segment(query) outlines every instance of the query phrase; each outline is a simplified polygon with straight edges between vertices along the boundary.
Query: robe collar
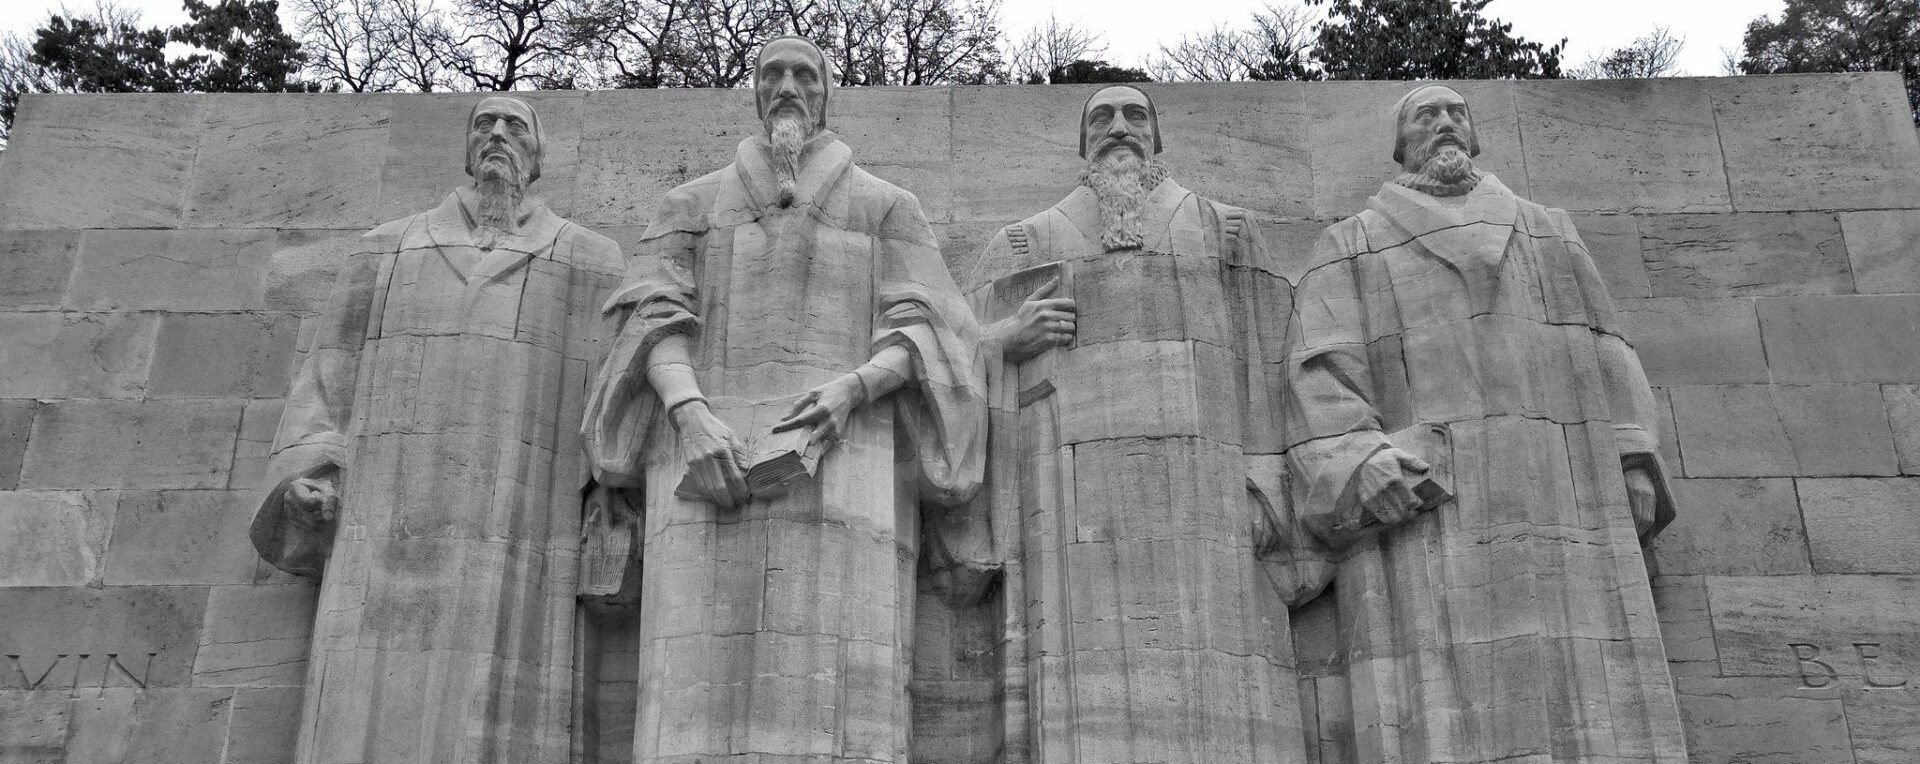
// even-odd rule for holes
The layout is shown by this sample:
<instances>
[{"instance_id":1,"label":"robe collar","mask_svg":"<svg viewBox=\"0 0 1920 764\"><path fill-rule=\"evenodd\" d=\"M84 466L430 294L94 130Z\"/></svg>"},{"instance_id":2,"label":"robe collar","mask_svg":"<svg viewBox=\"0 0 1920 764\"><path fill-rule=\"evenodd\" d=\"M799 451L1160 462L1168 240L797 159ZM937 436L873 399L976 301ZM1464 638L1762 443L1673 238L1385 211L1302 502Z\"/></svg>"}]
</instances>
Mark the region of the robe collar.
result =
<instances>
[{"instance_id":1,"label":"robe collar","mask_svg":"<svg viewBox=\"0 0 1920 764\"><path fill-rule=\"evenodd\" d=\"M1143 250L1155 251L1166 246L1167 230L1161 223L1170 220L1191 193L1168 176L1147 193L1141 209ZM1102 239L1103 227L1100 215L1097 196L1090 187L1082 184L1055 206L1059 212L1078 229L1082 236L1093 243L1095 252L1106 252Z\"/></svg>"},{"instance_id":2,"label":"robe collar","mask_svg":"<svg viewBox=\"0 0 1920 764\"><path fill-rule=\"evenodd\" d=\"M792 209L809 209L817 215L825 212L823 194L838 182L852 164L851 150L831 131L822 130L806 142L800 155L800 169L795 185ZM771 147L765 135L757 135L742 140L736 151L735 170L754 207L759 210L778 207L779 181L771 160Z\"/></svg>"},{"instance_id":3,"label":"robe collar","mask_svg":"<svg viewBox=\"0 0 1920 764\"><path fill-rule=\"evenodd\" d=\"M565 221L552 213L538 196L524 196L518 212L515 232L499 237L470 272L466 272L442 251L442 257L451 269L467 283L494 281L512 273L536 256L548 255ZM479 247L477 238L479 194L471 185L456 188L441 205L427 214L427 234L437 248L457 246Z\"/></svg>"},{"instance_id":4,"label":"robe collar","mask_svg":"<svg viewBox=\"0 0 1920 764\"><path fill-rule=\"evenodd\" d=\"M1472 191L1463 196L1443 200L1389 181L1368 202L1368 208L1379 214L1412 243L1462 270L1489 260L1496 264L1504 256L1507 242L1517 228L1520 211L1518 199L1493 174L1486 174Z\"/></svg>"}]
</instances>

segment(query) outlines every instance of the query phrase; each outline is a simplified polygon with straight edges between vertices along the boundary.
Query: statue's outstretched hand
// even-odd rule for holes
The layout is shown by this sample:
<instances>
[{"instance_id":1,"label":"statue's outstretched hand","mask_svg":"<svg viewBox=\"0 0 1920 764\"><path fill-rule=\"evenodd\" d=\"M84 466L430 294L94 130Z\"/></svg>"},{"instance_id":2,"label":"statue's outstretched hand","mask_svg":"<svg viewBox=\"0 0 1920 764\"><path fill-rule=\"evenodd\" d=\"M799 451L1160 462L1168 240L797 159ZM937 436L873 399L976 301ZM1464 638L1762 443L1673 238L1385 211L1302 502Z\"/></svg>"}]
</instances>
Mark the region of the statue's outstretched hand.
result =
<instances>
[{"instance_id":1,"label":"statue's outstretched hand","mask_svg":"<svg viewBox=\"0 0 1920 764\"><path fill-rule=\"evenodd\" d=\"M714 415L703 400L694 400L675 407L671 413L673 423L679 434L683 451L686 456L688 473L700 497L722 507L731 508L745 502L749 494L742 465L746 459L745 450L732 431Z\"/></svg>"},{"instance_id":2,"label":"statue's outstretched hand","mask_svg":"<svg viewBox=\"0 0 1920 764\"><path fill-rule=\"evenodd\" d=\"M1403 522L1425 503L1413 490L1430 468L1427 462L1399 448L1384 448L1367 458L1358 469L1356 491L1363 514L1385 525L1393 525Z\"/></svg>"},{"instance_id":3,"label":"statue's outstretched hand","mask_svg":"<svg viewBox=\"0 0 1920 764\"><path fill-rule=\"evenodd\" d=\"M804 427L812 430L810 445L826 444L830 446L843 436L851 413L864 402L865 395L858 376L849 374L808 391L771 430L775 433Z\"/></svg>"},{"instance_id":4,"label":"statue's outstretched hand","mask_svg":"<svg viewBox=\"0 0 1920 764\"><path fill-rule=\"evenodd\" d=\"M334 521L337 516L339 506L338 479L337 472L323 475L299 478L289 483L282 497L282 504L288 511L288 517L300 525L310 528L320 528Z\"/></svg>"},{"instance_id":5,"label":"statue's outstretched hand","mask_svg":"<svg viewBox=\"0 0 1920 764\"><path fill-rule=\"evenodd\" d=\"M1012 315L997 322L990 328L999 340L1005 360L1016 363L1037 355L1053 347L1066 345L1073 341L1076 330L1076 304L1071 298L1048 298L1058 288L1058 278L1048 281L1033 292Z\"/></svg>"}]
</instances>

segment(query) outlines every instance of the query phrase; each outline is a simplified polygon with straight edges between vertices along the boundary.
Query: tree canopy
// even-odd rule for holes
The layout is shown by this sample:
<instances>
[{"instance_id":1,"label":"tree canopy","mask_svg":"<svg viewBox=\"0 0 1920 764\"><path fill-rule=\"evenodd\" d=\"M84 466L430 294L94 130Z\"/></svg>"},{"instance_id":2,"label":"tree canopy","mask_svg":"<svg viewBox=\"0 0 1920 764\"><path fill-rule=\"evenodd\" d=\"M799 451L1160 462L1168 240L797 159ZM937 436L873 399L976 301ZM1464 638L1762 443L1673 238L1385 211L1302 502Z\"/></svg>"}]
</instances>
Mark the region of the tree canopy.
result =
<instances>
[{"instance_id":1,"label":"tree canopy","mask_svg":"<svg viewBox=\"0 0 1920 764\"><path fill-rule=\"evenodd\" d=\"M1437 79L1554 78L1561 77L1561 54L1566 41L1547 46L1512 35L1510 23L1481 15L1491 0L1304 0L1311 6L1327 6L1327 20L1320 26L1315 55L1328 78L1382 80Z\"/></svg>"},{"instance_id":2,"label":"tree canopy","mask_svg":"<svg viewBox=\"0 0 1920 764\"><path fill-rule=\"evenodd\" d=\"M1920 3L1913 0L1786 0L1784 12L1778 21L1767 15L1751 21L1743 38L1744 53L1737 64L1742 74L1889 71L1902 73L1911 109L1920 123Z\"/></svg>"}]
</instances>

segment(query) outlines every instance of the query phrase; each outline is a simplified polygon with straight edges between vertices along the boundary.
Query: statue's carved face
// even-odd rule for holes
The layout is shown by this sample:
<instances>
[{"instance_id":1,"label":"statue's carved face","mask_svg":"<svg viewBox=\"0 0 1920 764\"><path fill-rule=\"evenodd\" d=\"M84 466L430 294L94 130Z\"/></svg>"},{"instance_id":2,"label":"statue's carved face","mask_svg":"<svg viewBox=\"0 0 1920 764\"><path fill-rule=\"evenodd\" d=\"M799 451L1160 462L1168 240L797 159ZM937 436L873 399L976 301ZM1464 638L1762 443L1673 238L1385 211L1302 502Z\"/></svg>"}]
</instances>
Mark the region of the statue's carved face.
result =
<instances>
[{"instance_id":1,"label":"statue's carved face","mask_svg":"<svg viewBox=\"0 0 1920 764\"><path fill-rule=\"evenodd\" d=\"M1417 172L1427 159L1449 146L1471 155L1477 145L1467 103L1456 91L1442 87L1430 87L1419 92L1407 103L1400 116L1398 142L1403 170Z\"/></svg>"},{"instance_id":2,"label":"statue's carved face","mask_svg":"<svg viewBox=\"0 0 1920 764\"><path fill-rule=\"evenodd\" d=\"M827 85L822 69L820 51L801 40L783 39L769 44L762 52L755 78L756 95L763 120L770 128L777 117L793 116L811 130L822 121Z\"/></svg>"},{"instance_id":3,"label":"statue's carved face","mask_svg":"<svg viewBox=\"0 0 1920 764\"><path fill-rule=\"evenodd\" d=\"M536 173L540 153L539 139L533 127L533 114L530 108L516 99L493 97L482 101L474 111L467 139L467 171L476 178L484 178L490 171L514 169L527 181Z\"/></svg>"},{"instance_id":4,"label":"statue's carved face","mask_svg":"<svg viewBox=\"0 0 1920 764\"><path fill-rule=\"evenodd\" d=\"M1154 131L1152 110L1143 93L1129 87L1111 87L1097 93L1087 104L1082 127L1089 161L1096 160L1113 151L1130 150L1142 159L1151 158Z\"/></svg>"}]
</instances>

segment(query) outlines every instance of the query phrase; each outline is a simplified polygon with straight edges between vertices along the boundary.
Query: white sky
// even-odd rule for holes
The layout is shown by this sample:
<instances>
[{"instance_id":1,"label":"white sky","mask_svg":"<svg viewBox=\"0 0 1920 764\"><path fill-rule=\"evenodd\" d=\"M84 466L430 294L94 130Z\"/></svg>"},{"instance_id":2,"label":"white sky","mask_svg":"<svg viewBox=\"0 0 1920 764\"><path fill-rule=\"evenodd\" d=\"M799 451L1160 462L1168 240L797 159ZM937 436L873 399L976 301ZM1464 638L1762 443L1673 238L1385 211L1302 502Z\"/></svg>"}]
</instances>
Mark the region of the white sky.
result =
<instances>
[{"instance_id":1,"label":"white sky","mask_svg":"<svg viewBox=\"0 0 1920 764\"><path fill-rule=\"evenodd\" d=\"M1512 23L1515 34L1546 44L1568 37L1568 49L1563 58L1569 68L1648 33L1658 23L1686 40L1679 67L1687 74L1708 76L1720 74L1721 48L1738 49L1747 22L1763 14L1779 15L1785 0L1609 0L1605 2L1581 2L1570 0L1493 0L1484 13ZM1004 28L1016 37L1051 14L1087 29L1104 32L1108 59L1123 65L1138 65L1161 44L1171 44L1185 34L1207 30L1221 21L1240 27L1262 0L1174 0L1149 3L1141 0L1003 0ZM62 0L0 0L0 30L28 34L48 11L62 6ZM186 20L179 0L119 0L121 5L139 9L147 25L175 24ZM65 4L76 9L91 6L91 0L66 0ZM283 8L283 22L292 25Z\"/></svg>"}]
</instances>

